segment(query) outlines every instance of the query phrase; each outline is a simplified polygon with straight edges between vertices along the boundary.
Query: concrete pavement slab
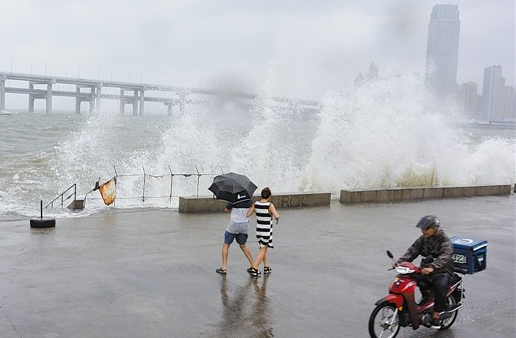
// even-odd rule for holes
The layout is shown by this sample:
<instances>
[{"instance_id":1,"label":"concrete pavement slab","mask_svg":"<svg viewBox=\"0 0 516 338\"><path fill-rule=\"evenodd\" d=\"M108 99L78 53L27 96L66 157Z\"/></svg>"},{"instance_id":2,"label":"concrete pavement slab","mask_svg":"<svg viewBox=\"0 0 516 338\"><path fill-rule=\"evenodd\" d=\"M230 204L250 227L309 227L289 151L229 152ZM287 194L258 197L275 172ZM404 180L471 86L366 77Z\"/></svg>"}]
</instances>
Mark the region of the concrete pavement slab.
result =
<instances>
[{"instance_id":1,"label":"concrete pavement slab","mask_svg":"<svg viewBox=\"0 0 516 338\"><path fill-rule=\"evenodd\" d=\"M515 291L516 197L512 196L436 200L413 203L345 206L335 201L328 207L281 211L281 221L274 231L276 249L269 254L273 273L268 277L250 278L245 270L249 265L235 243L231 246L227 276L217 275L214 268L219 267L223 231L228 221L228 214L185 215L173 210L114 210L83 218L58 219L56 229L30 230L28 221L0 222L0 337L243 337L368 337L367 323L375 301L384 296L395 273L386 271L391 263L384 251L388 249L400 256L420 233L414 226L422 215L438 214L446 234L488 239L487 270L466 277L466 304L450 330L442 332L424 328L416 331L403 327L398 337L406 338L425 337L455 338L472 337L506 338L515 336ZM258 250L252 219L249 246L254 256Z\"/></svg>"}]
</instances>

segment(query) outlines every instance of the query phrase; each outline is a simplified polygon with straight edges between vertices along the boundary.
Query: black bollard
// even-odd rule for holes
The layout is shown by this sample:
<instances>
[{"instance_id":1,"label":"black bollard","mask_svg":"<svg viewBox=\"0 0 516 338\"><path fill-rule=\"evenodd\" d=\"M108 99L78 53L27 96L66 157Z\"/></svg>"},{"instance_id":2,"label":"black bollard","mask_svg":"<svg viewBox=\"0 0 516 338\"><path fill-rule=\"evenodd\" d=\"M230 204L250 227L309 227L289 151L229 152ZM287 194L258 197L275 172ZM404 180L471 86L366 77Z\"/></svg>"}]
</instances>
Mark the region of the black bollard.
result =
<instances>
[{"instance_id":1,"label":"black bollard","mask_svg":"<svg viewBox=\"0 0 516 338\"><path fill-rule=\"evenodd\" d=\"M30 227L33 228L48 228L55 227L56 221L55 219L51 218L44 218L43 215L43 202L41 199L40 204L40 218L34 219L30 219Z\"/></svg>"}]
</instances>

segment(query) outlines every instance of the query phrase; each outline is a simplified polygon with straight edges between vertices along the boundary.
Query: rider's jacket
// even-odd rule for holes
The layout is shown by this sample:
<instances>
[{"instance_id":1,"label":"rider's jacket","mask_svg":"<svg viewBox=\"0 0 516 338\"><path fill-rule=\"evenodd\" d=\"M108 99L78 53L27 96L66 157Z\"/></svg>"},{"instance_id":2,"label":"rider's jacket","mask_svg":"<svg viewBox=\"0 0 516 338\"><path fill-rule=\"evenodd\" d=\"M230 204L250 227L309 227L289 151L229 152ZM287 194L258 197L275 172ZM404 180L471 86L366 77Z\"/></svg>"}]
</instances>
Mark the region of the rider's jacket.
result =
<instances>
[{"instance_id":1,"label":"rider's jacket","mask_svg":"<svg viewBox=\"0 0 516 338\"><path fill-rule=\"evenodd\" d=\"M421 267L434 267L434 274L439 273L447 273L452 274L454 269L452 258L453 252L453 247L451 241L441 228L434 236L426 238L422 235L411 245L403 256L399 258L398 263L404 262L406 261L411 262L420 255L424 257L432 256L434 259L432 263L425 264Z\"/></svg>"}]
</instances>

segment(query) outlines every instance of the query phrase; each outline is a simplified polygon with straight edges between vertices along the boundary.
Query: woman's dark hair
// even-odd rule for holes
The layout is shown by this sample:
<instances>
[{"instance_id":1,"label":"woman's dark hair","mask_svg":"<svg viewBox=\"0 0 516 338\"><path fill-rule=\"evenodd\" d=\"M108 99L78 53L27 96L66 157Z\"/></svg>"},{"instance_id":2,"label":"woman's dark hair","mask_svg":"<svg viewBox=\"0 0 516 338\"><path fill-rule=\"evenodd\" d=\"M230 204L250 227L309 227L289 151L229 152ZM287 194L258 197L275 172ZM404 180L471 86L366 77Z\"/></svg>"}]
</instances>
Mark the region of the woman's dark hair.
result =
<instances>
[{"instance_id":1,"label":"woman's dark hair","mask_svg":"<svg viewBox=\"0 0 516 338\"><path fill-rule=\"evenodd\" d=\"M271 192L269 188L268 187L264 188L261 192L261 197L265 199L267 199L271 196Z\"/></svg>"}]
</instances>

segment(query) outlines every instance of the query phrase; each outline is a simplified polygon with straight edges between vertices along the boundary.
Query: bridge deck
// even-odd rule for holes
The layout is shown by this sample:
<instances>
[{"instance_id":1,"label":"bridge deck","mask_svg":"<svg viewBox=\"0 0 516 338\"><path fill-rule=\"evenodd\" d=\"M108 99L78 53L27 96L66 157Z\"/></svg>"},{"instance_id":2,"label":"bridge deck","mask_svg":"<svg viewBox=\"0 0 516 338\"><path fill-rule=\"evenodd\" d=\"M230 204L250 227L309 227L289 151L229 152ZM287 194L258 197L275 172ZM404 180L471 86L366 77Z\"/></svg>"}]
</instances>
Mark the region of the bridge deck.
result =
<instances>
[{"instance_id":1,"label":"bridge deck","mask_svg":"<svg viewBox=\"0 0 516 338\"><path fill-rule=\"evenodd\" d=\"M194 104L205 105L210 102L210 98L217 97L231 98L247 101L262 100L269 103L284 105L312 110L320 108L320 102L309 100L304 100L275 96L263 97L255 94L242 92L226 92L203 88L186 87L154 84L149 84L77 78L55 76L0 72L0 82L1 86L0 95L0 108L5 109L5 93L29 95L29 100L40 99L51 100L52 96L75 97L79 102L84 101L94 102L99 105L101 99L114 99L125 103L140 104L140 110L143 110L143 102L159 102L169 105L179 105L183 108L185 104ZM135 95L102 94L102 88L118 88L121 92L132 91ZM7 80L28 82L30 88L10 87L5 86ZM78 90L74 91L53 90L52 86L56 84L75 85ZM151 91L172 93L173 97L157 97L146 94ZM48 85L48 89L34 89L32 85ZM92 92L81 92L79 88L89 88ZM47 103L47 112L51 107L51 103ZM187 96L197 96L192 98Z\"/></svg>"}]
</instances>

